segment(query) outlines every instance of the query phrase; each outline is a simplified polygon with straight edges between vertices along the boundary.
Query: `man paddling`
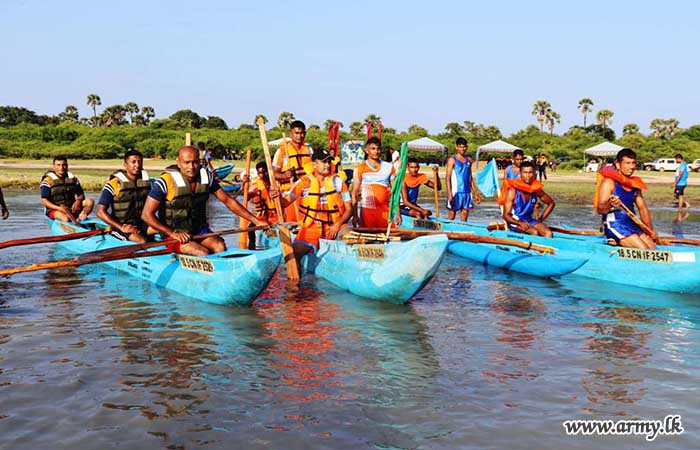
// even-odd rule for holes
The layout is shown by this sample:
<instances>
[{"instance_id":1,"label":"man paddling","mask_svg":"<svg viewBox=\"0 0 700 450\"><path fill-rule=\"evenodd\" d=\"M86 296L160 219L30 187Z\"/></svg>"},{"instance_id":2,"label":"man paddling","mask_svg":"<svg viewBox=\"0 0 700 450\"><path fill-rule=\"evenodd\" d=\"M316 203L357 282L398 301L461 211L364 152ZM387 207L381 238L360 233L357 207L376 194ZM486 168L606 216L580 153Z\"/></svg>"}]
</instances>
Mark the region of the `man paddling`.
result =
<instances>
[{"instance_id":1,"label":"man paddling","mask_svg":"<svg viewBox=\"0 0 700 450\"><path fill-rule=\"evenodd\" d=\"M505 198L503 217L511 230L537 236L552 237L552 232L544 223L555 207L555 201L543 191L543 184L534 179L534 166L532 162L526 161L520 165L520 177L509 181ZM533 216L538 199L547 205L541 216L537 219Z\"/></svg>"},{"instance_id":2,"label":"man paddling","mask_svg":"<svg viewBox=\"0 0 700 450\"><path fill-rule=\"evenodd\" d=\"M151 189L151 182L148 174L143 168L143 156L138 150L130 150L125 153L124 160L124 168L113 173L103 188L98 202L96 215L112 228L111 234L122 240L145 244L147 234L156 234L154 230L148 233L148 228L141 218L142 211Z\"/></svg>"},{"instance_id":3,"label":"man paddling","mask_svg":"<svg viewBox=\"0 0 700 450\"><path fill-rule=\"evenodd\" d=\"M238 202L226 194L205 168L201 167L197 147L186 146L179 149L176 169L168 169L153 184L143 209L141 218L146 224L167 237L174 239L180 243L182 253L198 256L202 256L223 251L226 249L223 239L217 236L207 238L198 242L192 241L192 236L211 232L207 220L207 203L211 193L232 212L256 225L263 226L268 223L256 217Z\"/></svg>"},{"instance_id":4,"label":"man paddling","mask_svg":"<svg viewBox=\"0 0 700 450\"><path fill-rule=\"evenodd\" d=\"M602 215L604 231L607 237L614 240L621 246L628 247L652 249L656 248L654 240L658 235L653 227L651 215L641 191L647 189L646 184L639 177L633 176L636 169L636 153L628 148L624 148L617 153L614 167L606 166L600 172L600 181L596 187L594 202L597 212ZM645 234L642 229L626 212L621 209L621 205L626 206L633 214L636 206L639 210L640 219L651 231L652 236Z\"/></svg>"},{"instance_id":5,"label":"man paddling","mask_svg":"<svg viewBox=\"0 0 700 450\"><path fill-rule=\"evenodd\" d=\"M456 141L456 154L449 158L446 167L447 202L448 216L448 220L454 220L457 211L460 211L462 221L466 222L468 219L469 212L474 206L474 202L480 203L481 199L480 195L476 188L474 177L472 175L472 161L466 154L468 143L465 138L459 137Z\"/></svg>"},{"instance_id":6,"label":"man paddling","mask_svg":"<svg viewBox=\"0 0 700 450\"><path fill-rule=\"evenodd\" d=\"M294 120L290 126L290 134L291 142L287 141L282 142L275 153L272 162L275 179L280 183L280 191L285 191L289 189L291 185L303 176L311 173L311 158L312 148L305 142L306 132L305 123L299 120ZM296 221L296 206L293 204L286 208L284 213L286 221Z\"/></svg>"},{"instance_id":7,"label":"man paddling","mask_svg":"<svg viewBox=\"0 0 700 450\"><path fill-rule=\"evenodd\" d=\"M381 140L375 136L367 140L365 147L367 159L359 164L354 173L352 192L352 199L353 211L359 206L359 213L356 219L362 227L379 228L384 228L388 227L389 207L391 192L391 186L395 173L392 165L385 161L381 160Z\"/></svg>"},{"instance_id":8,"label":"man paddling","mask_svg":"<svg viewBox=\"0 0 700 450\"><path fill-rule=\"evenodd\" d=\"M409 158L407 164L407 171L402 189L402 194L403 204L400 209L402 214L418 218L424 219L431 215L432 211L426 209L419 206L417 202L419 195L420 186L425 185L433 189L441 190L441 182L438 173L438 167L433 165L432 169L437 183L437 187L433 182L429 180L427 175L419 172L419 161L415 158Z\"/></svg>"},{"instance_id":9,"label":"man paddling","mask_svg":"<svg viewBox=\"0 0 700 450\"><path fill-rule=\"evenodd\" d=\"M312 155L312 174L303 176L296 182L287 194L287 198L282 198L283 204L296 202L298 209L298 216L299 232L293 244L295 256L298 261L309 252L318 251L319 239L335 239L341 237L348 230L347 223L352 216L352 202L347 186L339 176L330 173L333 156L324 149L315 149Z\"/></svg>"},{"instance_id":10,"label":"man paddling","mask_svg":"<svg viewBox=\"0 0 700 450\"><path fill-rule=\"evenodd\" d=\"M67 157L60 155L53 158L52 169L45 173L40 184L41 202L45 209L46 215L50 218L66 222L70 221L79 222L86 219L94 207L94 200L86 198L78 179L68 169Z\"/></svg>"}]
</instances>

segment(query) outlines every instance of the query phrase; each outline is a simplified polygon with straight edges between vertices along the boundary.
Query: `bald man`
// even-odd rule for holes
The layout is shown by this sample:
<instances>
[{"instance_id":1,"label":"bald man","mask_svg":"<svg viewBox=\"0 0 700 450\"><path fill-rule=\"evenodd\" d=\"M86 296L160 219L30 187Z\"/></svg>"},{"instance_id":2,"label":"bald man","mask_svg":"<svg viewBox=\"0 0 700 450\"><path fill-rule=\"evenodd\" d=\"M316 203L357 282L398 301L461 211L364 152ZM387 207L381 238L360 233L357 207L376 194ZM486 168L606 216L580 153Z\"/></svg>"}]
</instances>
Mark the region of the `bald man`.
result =
<instances>
[{"instance_id":1,"label":"bald man","mask_svg":"<svg viewBox=\"0 0 700 450\"><path fill-rule=\"evenodd\" d=\"M152 185L151 190L144 206L141 217L144 222L164 236L177 240L181 245L180 249L182 253L198 256L205 256L211 253L217 253L226 250L224 240L219 237L210 237L200 241L193 241L191 237L212 232L207 222L206 206L211 193L223 203L230 211L256 225L267 225L267 222L256 217L238 202L226 194L205 168L201 167L198 148L190 146L179 148L176 167L168 168Z\"/></svg>"}]
</instances>

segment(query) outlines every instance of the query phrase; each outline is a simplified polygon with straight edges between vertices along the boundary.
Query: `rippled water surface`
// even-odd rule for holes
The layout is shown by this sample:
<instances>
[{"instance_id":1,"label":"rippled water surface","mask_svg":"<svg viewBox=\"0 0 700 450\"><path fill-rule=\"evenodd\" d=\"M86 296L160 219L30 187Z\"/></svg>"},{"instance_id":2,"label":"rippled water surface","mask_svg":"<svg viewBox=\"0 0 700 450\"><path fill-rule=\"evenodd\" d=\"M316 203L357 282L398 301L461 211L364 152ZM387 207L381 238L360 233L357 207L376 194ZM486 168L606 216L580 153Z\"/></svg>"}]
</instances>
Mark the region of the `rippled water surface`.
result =
<instances>
[{"instance_id":1,"label":"rippled water surface","mask_svg":"<svg viewBox=\"0 0 700 450\"><path fill-rule=\"evenodd\" d=\"M320 448L437 449L468 448L639 448L651 445L674 449L697 448L700 414L697 385L700 380L700 300L697 296L677 295L597 282L573 276L557 280L542 280L476 265L448 255L433 281L410 304L399 306L361 299L310 276L297 287L288 286L284 273L278 275L252 308L220 307L192 300L99 265L24 274L0 281L0 449L64 448L83 449L275 448L296 449ZM652 445L641 436L571 437L565 434L561 422L572 419L660 419L669 414L681 414L685 433L679 436L660 436ZM35 193L8 192L11 220L0 223L0 240L48 234ZM69 256L52 244L0 250L0 267L5 268ZM700 236L697 215L680 225L672 223L672 209L654 210L661 232ZM553 220L588 228L595 226L595 217L572 208L559 207ZM216 229L231 228L233 221L217 206L213 223ZM475 212L474 220L492 220L496 209L491 204Z\"/></svg>"}]
</instances>

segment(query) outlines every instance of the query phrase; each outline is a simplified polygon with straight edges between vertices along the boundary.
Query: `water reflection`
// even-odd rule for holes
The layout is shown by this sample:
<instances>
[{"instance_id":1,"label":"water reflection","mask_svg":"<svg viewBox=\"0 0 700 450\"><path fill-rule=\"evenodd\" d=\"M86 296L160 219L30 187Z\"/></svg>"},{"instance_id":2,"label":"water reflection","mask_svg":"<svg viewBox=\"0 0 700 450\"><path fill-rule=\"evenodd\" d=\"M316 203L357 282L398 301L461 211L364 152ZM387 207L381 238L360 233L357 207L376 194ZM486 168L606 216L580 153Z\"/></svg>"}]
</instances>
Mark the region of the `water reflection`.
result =
<instances>
[{"instance_id":1,"label":"water reflection","mask_svg":"<svg viewBox=\"0 0 700 450\"><path fill-rule=\"evenodd\" d=\"M534 379L541 376L541 371L532 368L532 362L528 357L529 351L535 351L539 349L538 343L542 338L545 330L541 320L545 311L544 302L528 288L515 286L509 283L495 282L493 286L493 295L489 303L490 308L496 319L495 325L497 334L495 338L497 342L507 344L489 356L494 368L483 371L484 376L503 382L519 378Z\"/></svg>"},{"instance_id":2,"label":"water reflection","mask_svg":"<svg viewBox=\"0 0 700 450\"><path fill-rule=\"evenodd\" d=\"M626 415L627 408L624 404L636 403L643 398L647 391L644 378L639 376L640 368L647 364L652 354L646 343L653 333L645 326L653 322L642 310L628 306L615 306L601 308L593 314L597 321L583 323L583 327L590 331L591 335L585 341L584 350L592 354L591 365L581 382L591 406L583 409L596 413Z\"/></svg>"}]
</instances>

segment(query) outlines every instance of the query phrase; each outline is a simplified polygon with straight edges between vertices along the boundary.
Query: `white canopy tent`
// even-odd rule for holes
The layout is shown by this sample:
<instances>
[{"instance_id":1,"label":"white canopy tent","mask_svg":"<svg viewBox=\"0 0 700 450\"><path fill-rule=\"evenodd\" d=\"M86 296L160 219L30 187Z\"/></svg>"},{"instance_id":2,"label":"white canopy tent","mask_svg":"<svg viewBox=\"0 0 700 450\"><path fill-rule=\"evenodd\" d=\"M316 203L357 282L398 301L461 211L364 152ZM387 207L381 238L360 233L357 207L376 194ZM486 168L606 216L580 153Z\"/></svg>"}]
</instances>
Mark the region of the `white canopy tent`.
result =
<instances>
[{"instance_id":1,"label":"white canopy tent","mask_svg":"<svg viewBox=\"0 0 700 450\"><path fill-rule=\"evenodd\" d=\"M423 137L408 142L408 148L412 150L431 152L441 152L442 158L443 164L445 160L445 155L447 148L446 146L427 137Z\"/></svg>"},{"instance_id":2,"label":"white canopy tent","mask_svg":"<svg viewBox=\"0 0 700 450\"><path fill-rule=\"evenodd\" d=\"M476 158L476 167L478 167L480 153L505 153L512 154L513 150L521 149L518 147L513 145L502 140L497 140L478 147L477 150L475 160Z\"/></svg>"},{"instance_id":3,"label":"white canopy tent","mask_svg":"<svg viewBox=\"0 0 700 450\"><path fill-rule=\"evenodd\" d=\"M614 143L606 141L589 148L584 151L584 155L588 155L597 157L612 156L616 156L617 154L623 147Z\"/></svg>"}]
</instances>

